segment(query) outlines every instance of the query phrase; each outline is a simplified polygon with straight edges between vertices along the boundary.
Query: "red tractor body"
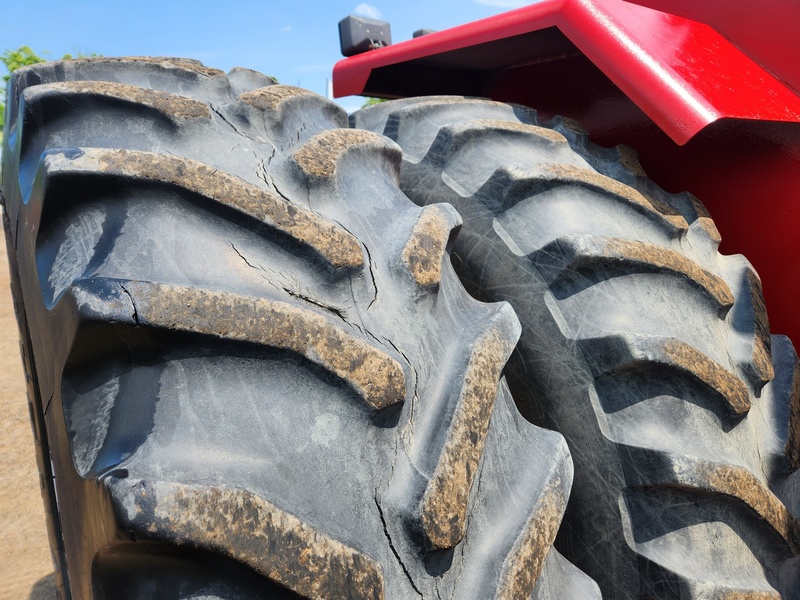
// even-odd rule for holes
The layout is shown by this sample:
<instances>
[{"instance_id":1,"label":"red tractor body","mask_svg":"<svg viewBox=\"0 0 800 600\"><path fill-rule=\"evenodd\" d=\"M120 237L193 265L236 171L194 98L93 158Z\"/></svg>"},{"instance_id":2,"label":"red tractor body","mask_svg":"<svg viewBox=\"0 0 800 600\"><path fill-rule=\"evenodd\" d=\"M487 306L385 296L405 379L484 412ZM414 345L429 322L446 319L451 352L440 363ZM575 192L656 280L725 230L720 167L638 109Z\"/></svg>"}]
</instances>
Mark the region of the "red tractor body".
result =
<instances>
[{"instance_id":1,"label":"red tractor body","mask_svg":"<svg viewBox=\"0 0 800 600\"><path fill-rule=\"evenodd\" d=\"M390 98L440 94L479 96L535 107L545 118L559 113L580 121L597 143L608 146L623 143L638 149L643 167L654 180L670 192L688 190L700 198L713 215L723 238L723 252L746 254L761 275L773 332L786 334L800 344L800 319L793 306L800 293L800 236L795 235L800 215L800 66L796 47L800 38L800 5L792 0L704 2L685 0L546 0L527 7L341 60L334 68L335 96L358 94Z\"/></svg>"}]
</instances>

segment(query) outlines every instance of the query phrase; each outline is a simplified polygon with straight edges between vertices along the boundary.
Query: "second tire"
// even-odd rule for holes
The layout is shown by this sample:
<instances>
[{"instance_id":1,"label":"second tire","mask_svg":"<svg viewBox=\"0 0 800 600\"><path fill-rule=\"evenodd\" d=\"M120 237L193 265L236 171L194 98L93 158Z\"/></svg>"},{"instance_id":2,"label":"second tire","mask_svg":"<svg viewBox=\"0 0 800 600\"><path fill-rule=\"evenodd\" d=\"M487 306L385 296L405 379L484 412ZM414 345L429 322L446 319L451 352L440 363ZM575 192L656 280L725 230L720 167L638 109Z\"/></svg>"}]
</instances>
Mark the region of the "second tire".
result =
<instances>
[{"instance_id":1,"label":"second tire","mask_svg":"<svg viewBox=\"0 0 800 600\"><path fill-rule=\"evenodd\" d=\"M580 127L563 118L541 125L533 109L453 96L392 101L354 114L352 125L388 135L404 149L401 188L419 205L453 204L465 220L451 257L466 288L483 301L509 301L520 316L523 336L509 364L508 381L522 413L531 421L564 434L576 463L574 490L556 547L599 582L605 598L633 600L639 598L789 599L799 594L800 498L800 396L796 355L788 338L770 336L758 277L743 257L718 254L719 234L702 205L688 194L669 195L647 179L629 148L597 148Z\"/></svg>"}]
</instances>

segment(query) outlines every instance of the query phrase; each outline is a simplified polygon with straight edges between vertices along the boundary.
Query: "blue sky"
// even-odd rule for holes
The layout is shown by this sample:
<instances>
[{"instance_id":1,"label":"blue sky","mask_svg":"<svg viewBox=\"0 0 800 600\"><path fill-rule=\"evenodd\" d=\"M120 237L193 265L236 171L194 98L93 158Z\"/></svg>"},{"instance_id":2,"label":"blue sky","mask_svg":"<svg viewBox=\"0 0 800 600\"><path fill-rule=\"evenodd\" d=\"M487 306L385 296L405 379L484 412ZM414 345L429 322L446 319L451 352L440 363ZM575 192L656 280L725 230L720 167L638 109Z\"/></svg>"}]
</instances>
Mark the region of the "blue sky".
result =
<instances>
[{"instance_id":1,"label":"blue sky","mask_svg":"<svg viewBox=\"0 0 800 600\"><path fill-rule=\"evenodd\" d=\"M275 76L283 83L301 86L323 94L334 63L340 59L337 22L349 14L374 16L391 22L393 41L397 42L410 38L414 30L421 28L442 29L485 17L530 3L523 0L375 0L365 3L354 0L264 0L260 1L234 0L221 9L223 3L200 0L193 3L148 0L95 2L38 0L33 4L24 1L2 0L3 26L0 30L0 51L26 45L51 58L58 58L65 53L94 52L108 56L131 55L164 55L197 58L209 66L227 70L234 66L248 67ZM344 99L340 102L349 110L360 106L362 99Z\"/></svg>"}]
</instances>

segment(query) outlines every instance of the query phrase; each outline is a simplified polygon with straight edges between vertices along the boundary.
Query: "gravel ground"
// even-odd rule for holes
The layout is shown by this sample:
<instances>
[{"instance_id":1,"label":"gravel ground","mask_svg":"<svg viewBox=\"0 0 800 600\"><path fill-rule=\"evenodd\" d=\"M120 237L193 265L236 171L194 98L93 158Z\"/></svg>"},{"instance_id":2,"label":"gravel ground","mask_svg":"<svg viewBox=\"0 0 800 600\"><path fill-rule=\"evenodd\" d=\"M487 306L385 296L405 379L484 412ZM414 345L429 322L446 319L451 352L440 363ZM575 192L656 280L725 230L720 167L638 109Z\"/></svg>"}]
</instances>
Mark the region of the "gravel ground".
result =
<instances>
[{"instance_id":1,"label":"gravel ground","mask_svg":"<svg viewBox=\"0 0 800 600\"><path fill-rule=\"evenodd\" d=\"M5 240L0 233L0 335L0 413L3 424L3 433L0 437L0 600L51 600L55 594L53 568L51 560L39 487L32 433L28 413L23 373L20 359L18 331L11 300Z\"/></svg>"}]
</instances>

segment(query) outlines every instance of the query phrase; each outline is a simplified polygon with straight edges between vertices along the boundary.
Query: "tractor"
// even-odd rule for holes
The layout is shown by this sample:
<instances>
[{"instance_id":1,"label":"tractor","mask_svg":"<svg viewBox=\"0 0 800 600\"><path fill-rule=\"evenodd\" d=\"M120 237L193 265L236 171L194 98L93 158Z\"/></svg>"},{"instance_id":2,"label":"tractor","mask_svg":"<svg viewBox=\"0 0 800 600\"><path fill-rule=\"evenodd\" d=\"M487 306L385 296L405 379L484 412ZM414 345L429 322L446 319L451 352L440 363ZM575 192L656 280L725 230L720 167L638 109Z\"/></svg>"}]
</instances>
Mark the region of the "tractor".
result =
<instances>
[{"instance_id":1,"label":"tractor","mask_svg":"<svg viewBox=\"0 0 800 600\"><path fill-rule=\"evenodd\" d=\"M800 289L800 269L792 226L800 191L792 180L800 165L800 72L793 52L800 29L800 6L788 0L691 3L687 0L546 0L490 18L392 45L389 23L357 17L339 23L344 59L333 68L334 93L389 99L349 115L327 98L240 67L225 73L190 59L156 57L86 58L33 65L15 71L9 84L2 170L3 215L32 423L60 599L450 598L800 600L800 368L792 342L800 340L792 299Z\"/></svg>"}]
</instances>

